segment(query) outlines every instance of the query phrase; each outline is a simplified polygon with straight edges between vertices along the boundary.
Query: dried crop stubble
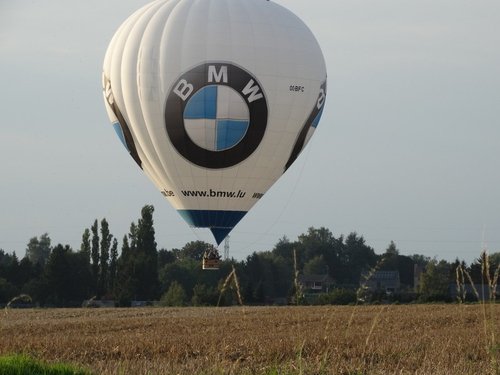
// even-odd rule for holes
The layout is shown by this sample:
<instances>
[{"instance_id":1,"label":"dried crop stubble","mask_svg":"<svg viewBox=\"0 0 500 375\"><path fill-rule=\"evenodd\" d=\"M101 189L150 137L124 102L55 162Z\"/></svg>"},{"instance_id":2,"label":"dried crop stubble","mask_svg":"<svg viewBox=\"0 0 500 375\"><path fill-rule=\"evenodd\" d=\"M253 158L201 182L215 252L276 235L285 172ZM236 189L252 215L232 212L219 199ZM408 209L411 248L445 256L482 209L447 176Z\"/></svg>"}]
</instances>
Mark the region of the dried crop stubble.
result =
<instances>
[{"instance_id":1,"label":"dried crop stubble","mask_svg":"<svg viewBox=\"0 0 500 375\"><path fill-rule=\"evenodd\" d=\"M499 353L486 350L481 305L422 305L416 306L295 307L172 308L10 310L0 318L1 330L0 353L29 353L43 359L66 361L84 365L101 374L129 373L267 373L274 369L295 373L366 374L495 374L491 363ZM499 323L497 319L489 324L499 338ZM496 305L492 316L500 317L500 305Z\"/></svg>"}]
</instances>

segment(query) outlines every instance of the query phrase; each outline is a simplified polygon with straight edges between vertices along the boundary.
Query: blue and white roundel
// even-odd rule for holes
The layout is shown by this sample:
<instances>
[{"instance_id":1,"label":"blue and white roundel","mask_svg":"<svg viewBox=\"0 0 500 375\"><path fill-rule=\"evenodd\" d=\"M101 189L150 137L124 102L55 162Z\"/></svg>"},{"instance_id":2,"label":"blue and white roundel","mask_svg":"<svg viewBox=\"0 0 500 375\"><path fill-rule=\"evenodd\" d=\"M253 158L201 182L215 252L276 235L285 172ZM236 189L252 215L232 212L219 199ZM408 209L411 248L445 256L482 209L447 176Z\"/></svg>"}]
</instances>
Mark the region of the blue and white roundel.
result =
<instances>
[{"instance_id":1,"label":"blue and white roundel","mask_svg":"<svg viewBox=\"0 0 500 375\"><path fill-rule=\"evenodd\" d=\"M243 162L257 150L265 134L268 120L268 107L265 92L255 76L242 68L229 62L204 62L181 74L172 84L166 100L164 115L166 131L171 144L180 155L191 163L204 168L215 169L229 168Z\"/></svg>"},{"instance_id":2,"label":"blue and white roundel","mask_svg":"<svg viewBox=\"0 0 500 375\"><path fill-rule=\"evenodd\" d=\"M237 145L244 137L247 132L250 122L249 110L245 101L238 92L229 86L217 85L210 85L202 88L191 97L187 103L183 115L185 130L192 141L198 146L204 149L212 151L221 151L229 149Z\"/></svg>"}]
</instances>

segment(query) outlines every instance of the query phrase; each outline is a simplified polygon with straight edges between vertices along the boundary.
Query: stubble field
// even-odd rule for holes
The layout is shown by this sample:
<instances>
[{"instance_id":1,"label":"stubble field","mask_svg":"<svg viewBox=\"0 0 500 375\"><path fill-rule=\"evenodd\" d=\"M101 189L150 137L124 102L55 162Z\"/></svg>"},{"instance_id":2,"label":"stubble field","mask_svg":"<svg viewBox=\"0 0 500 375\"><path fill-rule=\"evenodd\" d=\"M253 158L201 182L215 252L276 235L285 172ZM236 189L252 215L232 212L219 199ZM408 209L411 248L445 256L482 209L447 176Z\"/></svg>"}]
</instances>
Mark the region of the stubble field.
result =
<instances>
[{"instance_id":1,"label":"stubble field","mask_svg":"<svg viewBox=\"0 0 500 375\"><path fill-rule=\"evenodd\" d=\"M340 374L344 375L379 374L499 374L500 350L500 305L406 305L381 305L376 306L183 308L75 309L61 309L5 310L0 313L0 354L25 353L44 360L69 362L83 366L98 374Z\"/></svg>"}]
</instances>

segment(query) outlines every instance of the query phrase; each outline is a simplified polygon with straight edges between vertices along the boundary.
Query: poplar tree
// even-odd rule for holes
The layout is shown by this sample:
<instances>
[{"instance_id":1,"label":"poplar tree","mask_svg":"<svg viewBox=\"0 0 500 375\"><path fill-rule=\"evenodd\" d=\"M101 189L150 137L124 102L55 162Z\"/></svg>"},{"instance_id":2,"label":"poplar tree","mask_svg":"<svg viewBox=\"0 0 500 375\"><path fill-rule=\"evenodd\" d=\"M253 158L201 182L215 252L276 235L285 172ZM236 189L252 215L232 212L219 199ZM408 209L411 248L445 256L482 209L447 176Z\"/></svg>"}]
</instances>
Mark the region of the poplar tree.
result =
<instances>
[{"instance_id":1,"label":"poplar tree","mask_svg":"<svg viewBox=\"0 0 500 375\"><path fill-rule=\"evenodd\" d=\"M136 245L139 264L138 276L139 282L138 288L139 287L138 293L144 300L151 300L157 298L158 286L159 286L158 277L158 259L157 244L155 240L155 232L153 224L153 217L154 207L151 205L145 205L141 211L141 217L138 221L136 237L137 242Z\"/></svg>"},{"instance_id":2,"label":"poplar tree","mask_svg":"<svg viewBox=\"0 0 500 375\"><path fill-rule=\"evenodd\" d=\"M109 271L109 290L113 295L115 292L116 281L117 275L118 250L117 252L118 245L118 242L116 238L113 239L113 244L111 248L110 256Z\"/></svg>"},{"instance_id":3,"label":"poplar tree","mask_svg":"<svg viewBox=\"0 0 500 375\"><path fill-rule=\"evenodd\" d=\"M129 243L129 236L125 235L123 238L121 254L117 261L117 269L115 293L115 297L120 306L130 306L130 301L136 297L136 288L137 282L135 278L135 268L133 251Z\"/></svg>"},{"instance_id":4,"label":"poplar tree","mask_svg":"<svg viewBox=\"0 0 500 375\"><path fill-rule=\"evenodd\" d=\"M86 259L90 263L91 252L90 231L87 227L82 235L82 241L80 249L80 252L84 254Z\"/></svg>"},{"instance_id":5,"label":"poplar tree","mask_svg":"<svg viewBox=\"0 0 500 375\"><path fill-rule=\"evenodd\" d=\"M158 297L159 284L158 277L158 258L157 245L155 239L155 231L153 225L153 216L154 208L150 205L146 205L141 211L141 217L137 223L131 222L129 235L124 238L122 253L118 262L118 298L122 300L129 297L139 300L152 300Z\"/></svg>"},{"instance_id":6,"label":"poplar tree","mask_svg":"<svg viewBox=\"0 0 500 375\"><path fill-rule=\"evenodd\" d=\"M100 232L101 230L100 253L100 261L99 284L99 296L105 295L108 290L109 276L109 262L110 250L111 242L113 237L110 233L109 228L109 224L105 218L101 220L101 225Z\"/></svg>"},{"instance_id":7,"label":"poplar tree","mask_svg":"<svg viewBox=\"0 0 500 375\"><path fill-rule=\"evenodd\" d=\"M92 235L91 250L91 257L92 263L91 267L92 275L92 281L94 293L98 291L99 271L99 258L100 260L99 246L98 220L95 219L94 223L91 228Z\"/></svg>"}]
</instances>

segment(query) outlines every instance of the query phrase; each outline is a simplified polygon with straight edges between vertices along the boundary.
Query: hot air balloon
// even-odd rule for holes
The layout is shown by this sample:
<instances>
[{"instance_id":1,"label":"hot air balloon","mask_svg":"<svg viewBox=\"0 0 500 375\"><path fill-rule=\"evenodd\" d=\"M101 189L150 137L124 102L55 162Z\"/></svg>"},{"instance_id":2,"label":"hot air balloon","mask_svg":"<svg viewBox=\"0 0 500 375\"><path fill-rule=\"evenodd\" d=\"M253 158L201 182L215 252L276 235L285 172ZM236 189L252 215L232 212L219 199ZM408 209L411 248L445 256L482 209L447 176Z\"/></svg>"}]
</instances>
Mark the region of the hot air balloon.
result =
<instances>
[{"instance_id":1,"label":"hot air balloon","mask_svg":"<svg viewBox=\"0 0 500 375\"><path fill-rule=\"evenodd\" d=\"M320 47L309 28L294 14L272 1L260 0L157 0L139 9L122 24L110 42L104 61L103 74L103 92L108 115L119 138L133 159L188 224L194 227L210 228L218 245L296 159L316 129L324 107L326 95L326 66Z\"/></svg>"}]
</instances>

